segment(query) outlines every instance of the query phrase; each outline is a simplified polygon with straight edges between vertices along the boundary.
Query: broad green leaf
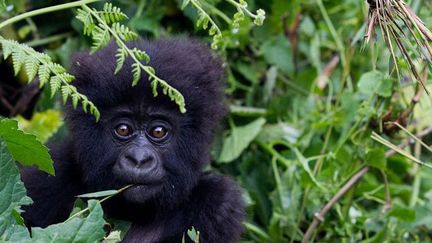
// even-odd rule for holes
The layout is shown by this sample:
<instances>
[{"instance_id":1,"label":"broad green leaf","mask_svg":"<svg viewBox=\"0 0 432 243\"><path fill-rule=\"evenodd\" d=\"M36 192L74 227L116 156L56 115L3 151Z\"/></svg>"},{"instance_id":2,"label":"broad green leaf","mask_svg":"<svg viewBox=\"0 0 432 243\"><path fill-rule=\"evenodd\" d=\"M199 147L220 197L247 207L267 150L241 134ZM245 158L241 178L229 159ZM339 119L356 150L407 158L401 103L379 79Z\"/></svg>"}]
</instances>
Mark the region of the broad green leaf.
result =
<instances>
[{"instance_id":1,"label":"broad green leaf","mask_svg":"<svg viewBox=\"0 0 432 243\"><path fill-rule=\"evenodd\" d=\"M281 35L280 35L275 38L270 38L262 44L261 51L263 54L266 61L270 64L274 65L280 69L284 73L290 75L292 74L294 65L293 66L291 46L288 39Z\"/></svg>"},{"instance_id":2,"label":"broad green leaf","mask_svg":"<svg viewBox=\"0 0 432 243\"><path fill-rule=\"evenodd\" d=\"M36 136L38 140L44 143L58 130L63 123L60 112L55 110L45 110L47 111L35 113L30 121L27 120L21 117L18 117L19 124L23 131L30 133ZM63 86L66 87L68 86Z\"/></svg>"},{"instance_id":3,"label":"broad green leaf","mask_svg":"<svg viewBox=\"0 0 432 243\"><path fill-rule=\"evenodd\" d=\"M99 202L95 200L90 200L88 204L89 209L90 213L86 218L74 218L68 222L52 225L44 229L40 228L32 228L32 235L33 241L40 242L100 242L104 238L105 234L103 227L105 223L103 216L103 212L101 206Z\"/></svg>"},{"instance_id":4,"label":"broad green leaf","mask_svg":"<svg viewBox=\"0 0 432 243\"><path fill-rule=\"evenodd\" d=\"M393 206L393 207L389 213L388 215L391 216L395 217L402 221L408 222L412 222L416 220L416 211L412 209L399 206Z\"/></svg>"},{"instance_id":5,"label":"broad green leaf","mask_svg":"<svg viewBox=\"0 0 432 243\"><path fill-rule=\"evenodd\" d=\"M358 83L358 87L360 92L367 95L376 95L374 94L384 97L390 97L392 92L392 80L390 79L385 78L384 74L382 72L376 71L372 71L362 75Z\"/></svg>"},{"instance_id":6,"label":"broad green leaf","mask_svg":"<svg viewBox=\"0 0 432 243\"><path fill-rule=\"evenodd\" d=\"M27 230L23 231L21 226L17 225L14 215L13 216L14 211L20 211L20 206L24 205L28 205L32 203L32 200L26 196L26 191L24 186L20 179L20 175L14 160L8 150L4 141L0 141L0 146L0 235L0 239L8 240L16 234L23 235L25 236L27 231L27 238L28 234Z\"/></svg>"},{"instance_id":7,"label":"broad green leaf","mask_svg":"<svg viewBox=\"0 0 432 243\"><path fill-rule=\"evenodd\" d=\"M376 148L369 150L366 155L366 163L371 166L379 169L384 170L386 169L387 160L385 156L385 151L381 148Z\"/></svg>"},{"instance_id":8,"label":"broad green leaf","mask_svg":"<svg viewBox=\"0 0 432 243\"><path fill-rule=\"evenodd\" d=\"M258 119L250 123L245 126L239 127L233 127L229 136L225 138L223 144L222 151L219 157L219 162L227 163L232 161L239 157L243 150L247 148L248 146L261 130L266 121L264 118L258 118Z\"/></svg>"},{"instance_id":9,"label":"broad green leaf","mask_svg":"<svg viewBox=\"0 0 432 243\"><path fill-rule=\"evenodd\" d=\"M14 159L24 165L29 166L33 165L37 166L40 170L44 171L54 176L54 171L53 162L48 152L48 149L38 141L34 135L24 133L24 132L18 129L18 125L17 121L9 119L2 119L0 122L0 136L6 143L8 149Z\"/></svg>"},{"instance_id":10,"label":"broad green leaf","mask_svg":"<svg viewBox=\"0 0 432 243\"><path fill-rule=\"evenodd\" d=\"M280 122L276 124L266 124L258 135L256 139L261 142L268 143L269 143L282 140L291 143L295 143L299 137L301 133L302 132L286 123Z\"/></svg>"}]
</instances>

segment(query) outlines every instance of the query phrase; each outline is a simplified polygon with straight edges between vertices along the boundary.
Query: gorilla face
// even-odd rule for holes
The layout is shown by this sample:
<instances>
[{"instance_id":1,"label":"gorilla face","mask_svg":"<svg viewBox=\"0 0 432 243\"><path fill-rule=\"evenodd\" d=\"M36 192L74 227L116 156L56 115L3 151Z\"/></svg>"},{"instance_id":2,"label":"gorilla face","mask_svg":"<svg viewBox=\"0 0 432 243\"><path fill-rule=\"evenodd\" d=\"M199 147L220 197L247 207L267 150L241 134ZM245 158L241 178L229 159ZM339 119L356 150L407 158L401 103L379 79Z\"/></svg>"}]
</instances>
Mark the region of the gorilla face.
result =
<instances>
[{"instance_id":1,"label":"gorilla face","mask_svg":"<svg viewBox=\"0 0 432 243\"><path fill-rule=\"evenodd\" d=\"M104 176L106 181L112 180L116 187L131 185L122 195L125 200L135 203L145 203L151 199L168 199L186 192L194 183L192 179L199 170L198 166L193 166L193 161L187 151L188 144L183 141L187 140L181 132L183 121L180 113L166 110L160 107L156 109L145 108L141 105L136 107L120 107L111 109L106 113L105 117L98 126L103 127L104 139L109 142L99 144L109 148L103 149L111 155L105 166L109 166L110 173L103 175L99 174L92 180L99 180ZM184 125L182 130L188 130ZM188 177L185 184L183 180Z\"/></svg>"},{"instance_id":2,"label":"gorilla face","mask_svg":"<svg viewBox=\"0 0 432 243\"><path fill-rule=\"evenodd\" d=\"M140 81L136 86L131 87L131 70L132 60L126 59L124 68L114 75L116 49L114 44L92 55L85 52L76 55L72 71L76 78L74 84L79 92L91 99L101 112L101 120L97 123L92 116L69 104L66 120L70 129L75 161L82 174L82 182L90 192L121 188L128 185L133 185L119 196L132 203L145 204L150 202L164 206L179 203L185 198L189 196L192 189L197 183L201 168L209 161L209 147L213 138L214 130L225 113L223 98L223 69L220 60L211 55L207 47L196 42L184 39L153 42L142 41L129 44L145 51L151 56L150 63L160 78L165 80L184 96L187 112L181 113L178 106L158 87L159 95L155 97L148 76L143 72Z\"/></svg>"}]
</instances>

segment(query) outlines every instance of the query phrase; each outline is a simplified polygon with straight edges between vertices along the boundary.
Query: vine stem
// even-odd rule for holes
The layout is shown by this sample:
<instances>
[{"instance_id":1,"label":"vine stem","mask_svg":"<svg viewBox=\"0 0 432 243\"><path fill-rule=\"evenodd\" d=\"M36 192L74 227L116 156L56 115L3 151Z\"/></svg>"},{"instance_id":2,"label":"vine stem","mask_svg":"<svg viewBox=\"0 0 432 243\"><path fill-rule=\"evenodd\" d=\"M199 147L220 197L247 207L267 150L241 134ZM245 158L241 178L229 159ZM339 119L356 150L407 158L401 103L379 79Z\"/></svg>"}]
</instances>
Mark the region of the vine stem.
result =
<instances>
[{"instance_id":1,"label":"vine stem","mask_svg":"<svg viewBox=\"0 0 432 243\"><path fill-rule=\"evenodd\" d=\"M242 9L246 14L253 18L256 18L257 16L257 15L252 13L252 12L248 10L247 5L243 5L233 0L226 0L230 3L238 8Z\"/></svg>"},{"instance_id":2,"label":"vine stem","mask_svg":"<svg viewBox=\"0 0 432 243\"><path fill-rule=\"evenodd\" d=\"M76 7L79 7L83 5L88 4L95 2L102 1L100 0L82 0L78 1L52 6L31 11L15 16L4 21L0 23L0 29L4 28L6 26L25 19L31 17L47 13L52 12L63 10Z\"/></svg>"}]
</instances>

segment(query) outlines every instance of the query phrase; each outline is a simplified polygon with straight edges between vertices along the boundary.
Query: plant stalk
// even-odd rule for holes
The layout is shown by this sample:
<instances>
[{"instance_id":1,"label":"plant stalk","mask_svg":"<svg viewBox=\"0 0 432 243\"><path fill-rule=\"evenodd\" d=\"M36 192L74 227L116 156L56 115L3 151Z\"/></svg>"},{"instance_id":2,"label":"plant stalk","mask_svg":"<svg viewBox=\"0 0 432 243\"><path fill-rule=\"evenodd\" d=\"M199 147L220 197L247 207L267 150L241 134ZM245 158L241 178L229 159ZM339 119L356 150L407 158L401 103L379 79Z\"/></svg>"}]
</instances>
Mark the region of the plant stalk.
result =
<instances>
[{"instance_id":1,"label":"plant stalk","mask_svg":"<svg viewBox=\"0 0 432 243\"><path fill-rule=\"evenodd\" d=\"M25 19L28 18L39 15L48 13L67 9L77 7L95 2L102 1L100 0L82 0L78 1L52 6L31 11L15 16L4 21L0 23L0 29L4 28L6 26Z\"/></svg>"}]
</instances>

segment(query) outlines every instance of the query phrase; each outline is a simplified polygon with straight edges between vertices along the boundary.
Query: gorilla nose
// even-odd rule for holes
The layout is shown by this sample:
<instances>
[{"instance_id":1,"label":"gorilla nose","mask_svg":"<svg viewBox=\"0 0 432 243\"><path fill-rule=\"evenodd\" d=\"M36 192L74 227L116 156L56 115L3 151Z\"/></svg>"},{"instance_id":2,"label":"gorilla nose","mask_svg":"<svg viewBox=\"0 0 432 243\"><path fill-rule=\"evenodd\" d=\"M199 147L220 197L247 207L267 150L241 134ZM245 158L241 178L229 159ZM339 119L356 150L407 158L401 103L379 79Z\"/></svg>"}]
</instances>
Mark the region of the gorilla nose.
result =
<instances>
[{"instance_id":1,"label":"gorilla nose","mask_svg":"<svg viewBox=\"0 0 432 243\"><path fill-rule=\"evenodd\" d=\"M124 156L124 162L128 164L125 166L141 168L147 167L152 167L155 163L153 154L149 151L145 149L134 148L127 151Z\"/></svg>"}]
</instances>

